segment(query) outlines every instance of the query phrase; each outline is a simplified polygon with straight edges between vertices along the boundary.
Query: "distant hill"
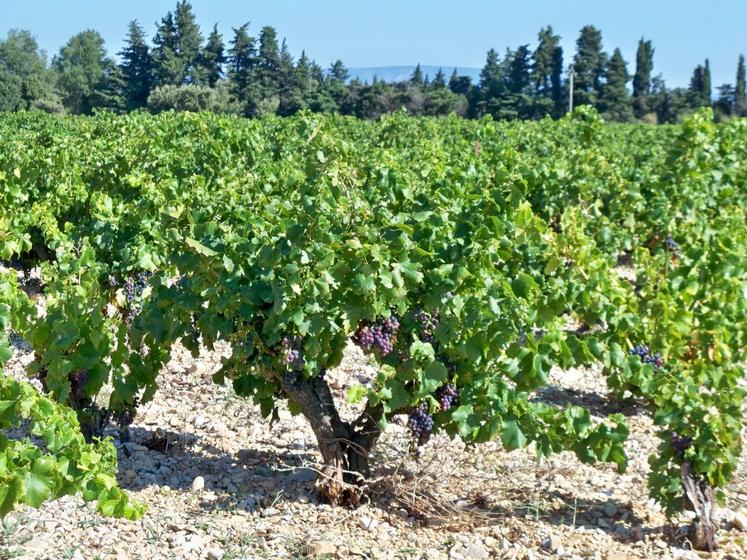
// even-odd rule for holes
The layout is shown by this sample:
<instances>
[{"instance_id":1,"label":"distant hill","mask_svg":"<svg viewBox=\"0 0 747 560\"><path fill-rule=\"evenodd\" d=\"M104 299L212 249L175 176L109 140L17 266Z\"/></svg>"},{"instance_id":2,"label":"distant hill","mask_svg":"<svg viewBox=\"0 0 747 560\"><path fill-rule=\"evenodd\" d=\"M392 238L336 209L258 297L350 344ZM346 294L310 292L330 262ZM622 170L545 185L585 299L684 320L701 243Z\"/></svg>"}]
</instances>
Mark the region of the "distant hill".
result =
<instances>
[{"instance_id":1,"label":"distant hill","mask_svg":"<svg viewBox=\"0 0 747 560\"><path fill-rule=\"evenodd\" d=\"M409 79L417 65L410 65L408 66L361 67L359 68L348 68L351 79L357 78L361 81L371 83L375 76L380 80L388 82L399 82ZM468 67L457 67L457 73L460 75L466 75L471 77L474 83L479 80L480 69ZM427 75L432 80L439 70L439 66L429 65L420 65L424 76ZM455 67L448 66L442 67L447 80L447 82Z\"/></svg>"}]
</instances>

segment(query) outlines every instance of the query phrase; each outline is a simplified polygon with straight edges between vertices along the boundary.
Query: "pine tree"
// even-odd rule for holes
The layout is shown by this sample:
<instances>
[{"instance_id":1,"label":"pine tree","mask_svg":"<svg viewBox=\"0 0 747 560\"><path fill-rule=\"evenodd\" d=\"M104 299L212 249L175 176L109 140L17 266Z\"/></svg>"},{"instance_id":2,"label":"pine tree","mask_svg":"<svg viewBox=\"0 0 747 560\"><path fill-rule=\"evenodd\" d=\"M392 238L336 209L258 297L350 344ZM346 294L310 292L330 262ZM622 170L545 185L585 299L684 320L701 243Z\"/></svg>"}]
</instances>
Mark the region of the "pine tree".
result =
<instances>
[{"instance_id":1,"label":"pine tree","mask_svg":"<svg viewBox=\"0 0 747 560\"><path fill-rule=\"evenodd\" d=\"M153 39L154 46L153 53L153 77L154 85L181 85L184 73L184 66L177 52L177 30L172 11L168 12L157 25L157 29Z\"/></svg>"},{"instance_id":2,"label":"pine tree","mask_svg":"<svg viewBox=\"0 0 747 560\"><path fill-rule=\"evenodd\" d=\"M103 38L97 31L87 30L72 37L55 58L53 62L53 67L57 75L57 85L62 93L64 105L70 112L88 114L93 109L92 98L96 90L102 82L105 70L110 62L107 58Z\"/></svg>"},{"instance_id":3,"label":"pine tree","mask_svg":"<svg viewBox=\"0 0 747 560\"><path fill-rule=\"evenodd\" d=\"M226 59L224 48L223 37L219 32L216 24L210 34L205 46L201 51L198 63L199 68L198 73L204 82L211 87L215 87L223 76L223 69Z\"/></svg>"},{"instance_id":4,"label":"pine tree","mask_svg":"<svg viewBox=\"0 0 747 560\"><path fill-rule=\"evenodd\" d=\"M510 57L505 57L508 62L507 77L507 85L509 92L517 94L527 93L531 82L530 69L531 71L531 54L528 45L522 45L513 52Z\"/></svg>"},{"instance_id":5,"label":"pine tree","mask_svg":"<svg viewBox=\"0 0 747 560\"><path fill-rule=\"evenodd\" d=\"M117 113L123 113L129 110L127 95L127 81L123 69L110 60L106 60L101 78L94 88L89 98L89 103L91 108L103 109Z\"/></svg>"},{"instance_id":6,"label":"pine tree","mask_svg":"<svg viewBox=\"0 0 747 560\"><path fill-rule=\"evenodd\" d=\"M409 83L417 87L422 87L424 84L424 79L421 67L422 66L418 63L416 67L413 71L410 78Z\"/></svg>"},{"instance_id":7,"label":"pine tree","mask_svg":"<svg viewBox=\"0 0 747 560\"><path fill-rule=\"evenodd\" d=\"M198 61L200 54L203 38L198 25L190 3L186 0L177 3L174 19L176 28L176 51L183 67L183 74L181 78L181 83L199 83L200 79L198 71Z\"/></svg>"},{"instance_id":8,"label":"pine tree","mask_svg":"<svg viewBox=\"0 0 747 560\"><path fill-rule=\"evenodd\" d=\"M306 106L306 96L309 83L310 64L304 50L296 66L284 39L280 51L278 74L277 80L278 84L279 101L278 114L285 116L294 114Z\"/></svg>"},{"instance_id":9,"label":"pine tree","mask_svg":"<svg viewBox=\"0 0 747 560\"><path fill-rule=\"evenodd\" d=\"M574 60L574 71L575 75L574 86L574 101L575 105L588 104L596 105L601 95L603 82L604 71L607 61L607 57L602 48L602 36L600 31L593 26L587 25L582 28L577 43L577 50Z\"/></svg>"},{"instance_id":10,"label":"pine tree","mask_svg":"<svg viewBox=\"0 0 747 560\"><path fill-rule=\"evenodd\" d=\"M125 87L125 96L127 108L129 110L145 107L151 90L152 82L152 60L149 48L146 42L144 32L136 20L130 21L126 47L118 53L122 60L121 65Z\"/></svg>"},{"instance_id":11,"label":"pine tree","mask_svg":"<svg viewBox=\"0 0 747 560\"><path fill-rule=\"evenodd\" d=\"M747 112L747 105L745 77L745 60L744 55L740 55L739 58L736 76L735 91L735 108L737 113L741 116L745 115Z\"/></svg>"},{"instance_id":12,"label":"pine tree","mask_svg":"<svg viewBox=\"0 0 747 560\"><path fill-rule=\"evenodd\" d=\"M234 99L243 106L243 112L246 116L253 114L256 108L254 90L252 92L254 72L257 64L255 39L249 35L248 31L249 23L233 29L234 34L228 54L228 72L229 88Z\"/></svg>"},{"instance_id":13,"label":"pine tree","mask_svg":"<svg viewBox=\"0 0 747 560\"><path fill-rule=\"evenodd\" d=\"M723 84L717 88L718 96L714 104L715 113L718 119L724 116L730 116L734 114L736 106L735 101L736 94L735 93L735 88L730 84Z\"/></svg>"},{"instance_id":14,"label":"pine tree","mask_svg":"<svg viewBox=\"0 0 747 560\"><path fill-rule=\"evenodd\" d=\"M471 115L478 117L488 114L491 114L497 118L500 111L500 105L502 97L506 94L506 90L504 77L507 63L511 55L509 51L507 59L501 62L497 53L494 49L490 49L487 54L486 63L481 71L478 89L471 102L472 106L470 110Z\"/></svg>"},{"instance_id":15,"label":"pine tree","mask_svg":"<svg viewBox=\"0 0 747 560\"><path fill-rule=\"evenodd\" d=\"M651 76L653 69L653 61L654 49L650 40L645 41L642 37L639 41L636 57L636 68L633 80L633 92L635 113L637 117L641 117L649 111L649 97L651 89Z\"/></svg>"},{"instance_id":16,"label":"pine tree","mask_svg":"<svg viewBox=\"0 0 747 560\"><path fill-rule=\"evenodd\" d=\"M481 69L479 86L482 91L492 91L497 92L500 88L502 77L501 68L499 62L499 58L497 53L494 49L490 49L487 54L485 66Z\"/></svg>"},{"instance_id":17,"label":"pine tree","mask_svg":"<svg viewBox=\"0 0 747 560\"><path fill-rule=\"evenodd\" d=\"M627 84L630 79L626 63L619 48L616 48L606 67L605 76L605 82L602 88L602 94L599 101L600 109L608 119L620 122L627 122L631 120L633 116Z\"/></svg>"},{"instance_id":18,"label":"pine tree","mask_svg":"<svg viewBox=\"0 0 747 560\"><path fill-rule=\"evenodd\" d=\"M278 81L278 71L280 64L280 51L278 43L276 30L270 26L266 26L261 29L259 39L259 46L256 71L257 93L260 96L257 102L262 104L262 112L272 111L271 106L272 100L277 98L279 86Z\"/></svg>"},{"instance_id":19,"label":"pine tree","mask_svg":"<svg viewBox=\"0 0 747 560\"><path fill-rule=\"evenodd\" d=\"M330 78L344 84L349 78L349 73L347 69L341 60L336 60L330 67L329 74Z\"/></svg>"}]
</instances>

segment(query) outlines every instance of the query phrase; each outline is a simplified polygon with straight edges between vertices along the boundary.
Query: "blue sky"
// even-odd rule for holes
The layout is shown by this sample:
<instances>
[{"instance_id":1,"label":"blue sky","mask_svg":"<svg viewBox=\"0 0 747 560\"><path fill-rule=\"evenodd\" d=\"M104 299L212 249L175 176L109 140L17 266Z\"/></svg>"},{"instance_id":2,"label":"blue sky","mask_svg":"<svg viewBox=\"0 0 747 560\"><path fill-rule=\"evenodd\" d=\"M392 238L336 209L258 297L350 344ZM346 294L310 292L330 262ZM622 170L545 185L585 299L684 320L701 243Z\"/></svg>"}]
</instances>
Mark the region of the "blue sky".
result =
<instances>
[{"instance_id":1,"label":"blue sky","mask_svg":"<svg viewBox=\"0 0 747 560\"><path fill-rule=\"evenodd\" d=\"M739 52L747 54L747 0L509 0L263 0L191 0L203 30L217 23L228 41L232 27L249 21L254 32L264 25L274 25L281 37L287 37L292 53L299 54L302 48L323 66L340 57L349 67L425 64L452 66L482 66L487 49L493 47L502 53L506 47L534 42L539 28L550 23L561 36L568 62L580 27L588 23L601 28L607 51L619 46L633 71L636 44L641 35L652 40L655 47L655 73L662 72L670 86L686 85L695 65L710 57L714 85L733 81ZM128 20L138 19L150 35L156 21L176 4L176 0L0 0L0 37L12 28L30 29L51 57L74 33L92 27L104 36L110 53L116 53L122 46Z\"/></svg>"}]
</instances>

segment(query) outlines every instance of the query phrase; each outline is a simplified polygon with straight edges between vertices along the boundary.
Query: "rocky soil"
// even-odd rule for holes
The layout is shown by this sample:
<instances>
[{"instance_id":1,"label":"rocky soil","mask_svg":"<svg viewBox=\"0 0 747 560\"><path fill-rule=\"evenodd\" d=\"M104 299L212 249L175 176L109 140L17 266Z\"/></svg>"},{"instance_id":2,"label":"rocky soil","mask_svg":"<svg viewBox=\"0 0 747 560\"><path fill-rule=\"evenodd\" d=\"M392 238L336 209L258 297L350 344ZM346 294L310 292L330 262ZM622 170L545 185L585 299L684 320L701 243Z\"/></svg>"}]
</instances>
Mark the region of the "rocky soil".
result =
<instances>
[{"instance_id":1,"label":"rocky soil","mask_svg":"<svg viewBox=\"0 0 747 560\"><path fill-rule=\"evenodd\" d=\"M219 366L220 352L204 353L196 360L182 348L176 348L156 399L141 408L128 443L116 442L120 458L120 483L137 499L149 505L145 518L136 522L104 519L78 498L65 498L36 510L26 507L10 514L0 525L0 559L216 559L305 558L398 560L431 559L455 560L556 558L608 560L679 558L747 558L747 462L744 457L726 507L721 510L720 551L711 555L689 551L684 518L668 522L658 507L646 498L647 457L656 447L652 424L644 411L635 407L622 408L607 399L600 374L592 370L554 371L552 385L536 397L558 404L575 403L589 407L599 417L616 411L626 414L632 431L627 447L631 461L627 472L619 475L611 465L584 466L566 452L538 462L531 448L507 454L497 442L466 449L460 441L435 436L418 454L412 454L405 427L391 423L376 450L371 503L354 510L331 507L316 500L313 492L317 447L306 421L283 410L274 425L262 419L256 407L210 379ZM341 367L328 375L341 404L349 386L369 381L374 368L351 346ZM31 356L19 346L9 368L19 377ZM355 413L348 404L341 405L349 415Z\"/></svg>"}]
</instances>

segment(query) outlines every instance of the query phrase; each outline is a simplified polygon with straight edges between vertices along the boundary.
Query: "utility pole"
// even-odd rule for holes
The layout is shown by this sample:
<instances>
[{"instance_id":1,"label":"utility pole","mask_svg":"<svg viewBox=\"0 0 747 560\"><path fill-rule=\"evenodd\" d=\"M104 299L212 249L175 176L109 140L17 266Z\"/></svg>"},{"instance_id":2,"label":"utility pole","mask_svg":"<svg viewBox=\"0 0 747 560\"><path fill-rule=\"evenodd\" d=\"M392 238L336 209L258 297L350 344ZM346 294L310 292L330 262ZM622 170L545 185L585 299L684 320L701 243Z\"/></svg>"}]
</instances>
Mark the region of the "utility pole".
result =
<instances>
[{"instance_id":1,"label":"utility pole","mask_svg":"<svg viewBox=\"0 0 747 560\"><path fill-rule=\"evenodd\" d=\"M569 113L573 111L574 95L574 79L575 73L573 64L570 64L568 68L569 76L569 107L568 109Z\"/></svg>"}]
</instances>

